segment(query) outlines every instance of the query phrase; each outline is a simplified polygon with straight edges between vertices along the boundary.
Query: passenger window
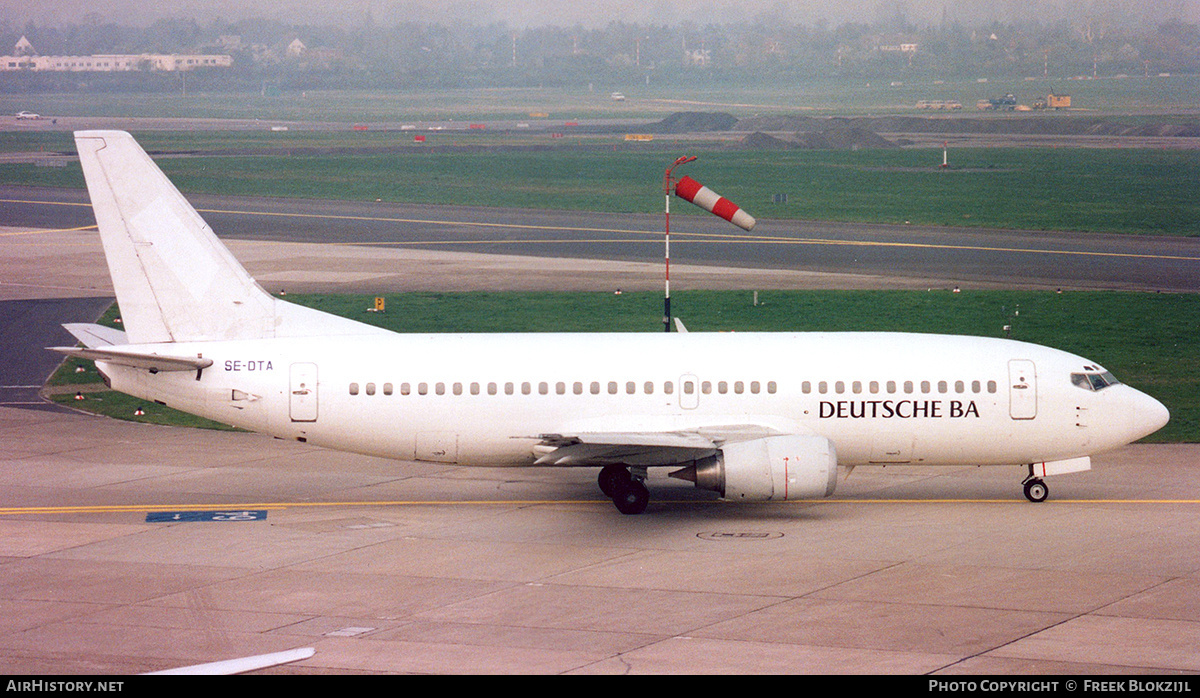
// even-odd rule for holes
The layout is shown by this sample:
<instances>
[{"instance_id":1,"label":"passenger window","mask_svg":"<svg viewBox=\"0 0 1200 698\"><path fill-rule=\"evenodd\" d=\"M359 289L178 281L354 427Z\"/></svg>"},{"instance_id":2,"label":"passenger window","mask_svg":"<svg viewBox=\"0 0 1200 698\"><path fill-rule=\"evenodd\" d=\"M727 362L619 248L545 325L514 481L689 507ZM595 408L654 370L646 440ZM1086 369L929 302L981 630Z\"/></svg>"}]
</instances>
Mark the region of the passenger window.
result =
<instances>
[{"instance_id":1,"label":"passenger window","mask_svg":"<svg viewBox=\"0 0 1200 698\"><path fill-rule=\"evenodd\" d=\"M801 385L802 391L803 394L807 394L811 393L811 383L808 381L803 381Z\"/></svg>"},{"instance_id":2,"label":"passenger window","mask_svg":"<svg viewBox=\"0 0 1200 698\"><path fill-rule=\"evenodd\" d=\"M590 385L590 390L591 394L596 395L600 394L601 390L600 389L600 382L593 381Z\"/></svg>"},{"instance_id":3,"label":"passenger window","mask_svg":"<svg viewBox=\"0 0 1200 698\"><path fill-rule=\"evenodd\" d=\"M828 387L826 381L822 381L818 383L818 392L821 394L826 394L828 391Z\"/></svg>"},{"instance_id":4,"label":"passenger window","mask_svg":"<svg viewBox=\"0 0 1200 698\"><path fill-rule=\"evenodd\" d=\"M689 381L683 381L682 386L684 394L690 395L695 392L695 385L693 381L687 380Z\"/></svg>"},{"instance_id":5,"label":"passenger window","mask_svg":"<svg viewBox=\"0 0 1200 698\"><path fill-rule=\"evenodd\" d=\"M514 383L510 382L506 382L505 385L504 391L506 395L513 395L515 391L514 388L515 388Z\"/></svg>"},{"instance_id":6,"label":"passenger window","mask_svg":"<svg viewBox=\"0 0 1200 698\"><path fill-rule=\"evenodd\" d=\"M769 381L767 384L767 392L770 394L775 394L777 389L777 385L775 381Z\"/></svg>"},{"instance_id":7,"label":"passenger window","mask_svg":"<svg viewBox=\"0 0 1200 698\"><path fill-rule=\"evenodd\" d=\"M965 392L965 382L960 380L955 382L955 392L960 394Z\"/></svg>"},{"instance_id":8,"label":"passenger window","mask_svg":"<svg viewBox=\"0 0 1200 698\"><path fill-rule=\"evenodd\" d=\"M573 393L577 395L583 394L583 386L582 382L577 381L573 383Z\"/></svg>"},{"instance_id":9,"label":"passenger window","mask_svg":"<svg viewBox=\"0 0 1200 698\"><path fill-rule=\"evenodd\" d=\"M389 382L383 384L383 394L389 396L393 395L393 384Z\"/></svg>"},{"instance_id":10,"label":"passenger window","mask_svg":"<svg viewBox=\"0 0 1200 698\"><path fill-rule=\"evenodd\" d=\"M477 382L472 382L470 385L470 395L480 395L480 384Z\"/></svg>"},{"instance_id":11,"label":"passenger window","mask_svg":"<svg viewBox=\"0 0 1200 698\"><path fill-rule=\"evenodd\" d=\"M644 392L649 395L654 393L654 383L651 381L646 381L644 385Z\"/></svg>"},{"instance_id":12,"label":"passenger window","mask_svg":"<svg viewBox=\"0 0 1200 698\"><path fill-rule=\"evenodd\" d=\"M886 385L886 389L889 394L893 394L896 393L897 385L895 381L887 381Z\"/></svg>"},{"instance_id":13,"label":"passenger window","mask_svg":"<svg viewBox=\"0 0 1200 698\"><path fill-rule=\"evenodd\" d=\"M728 383L725 381L719 381L717 384L717 390L719 394L726 394L728 391Z\"/></svg>"},{"instance_id":14,"label":"passenger window","mask_svg":"<svg viewBox=\"0 0 1200 698\"><path fill-rule=\"evenodd\" d=\"M349 391L350 395L359 395L359 384L355 382L351 382L349 386Z\"/></svg>"},{"instance_id":15,"label":"passenger window","mask_svg":"<svg viewBox=\"0 0 1200 698\"><path fill-rule=\"evenodd\" d=\"M912 381L904 381L904 392L907 394L912 394L914 391L914 385Z\"/></svg>"},{"instance_id":16,"label":"passenger window","mask_svg":"<svg viewBox=\"0 0 1200 698\"><path fill-rule=\"evenodd\" d=\"M463 387L461 382L454 382L452 388L454 395L462 395Z\"/></svg>"},{"instance_id":17,"label":"passenger window","mask_svg":"<svg viewBox=\"0 0 1200 698\"><path fill-rule=\"evenodd\" d=\"M428 384L423 382L418 384L418 393L421 395L426 395L428 392Z\"/></svg>"},{"instance_id":18,"label":"passenger window","mask_svg":"<svg viewBox=\"0 0 1200 698\"><path fill-rule=\"evenodd\" d=\"M852 384L852 392L859 395L862 391L862 385L861 381L854 381Z\"/></svg>"},{"instance_id":19,"label":"passenger window","mask_svg":"<svg viewBox=\"0 0 1200 698\"><path fill-rule=\"evenodd\" d=\"M674 386L672 381L665 381L663 390L665 394L673 394L673 390Z\"/></svg>"},{"instance_id":20,"label":"passenger window","mask_svg":"<svg viewBox=\"0 0 1200 698\"><path fill-rule=\"evenodd\" d=\"M701 392L704 394L711 394L712 389L712 385L710 381L703 381L701 384Z\"/></svg>"},{"instance_id":21,"label":"passenger window","mask_svg":"<svg viewBox=\"0 0 1200 698\"><path fill-rule=\"evenodd\" d=\"M843 381L836 381L835 384L835 392L838 394L843 394L845 391L845 385Z\"/></svg>"},{"instance_id":22,"label":"passenger window","mask_svg":"<svg viewBox=\"0 0 1200 698\"><path fill-rule=\"evenodd\" d=\"M931 392L931 385L929 381L921 381L921 393L927 394Z\"/></svg>"},{"instance_id":23,"label":"passenger window","mask_svg":"<svg viewBox=\"0 0 1200 698\"><path fill-rule=\"evenodd\" d=\"M751 381L750 386L750 392L753 394L758 394L760 391L760 383L757 381Z\"/></svg>"},{"instance_id":24,"label":"passenger window","mask_svg":"<svg viewBox=\"0 0 1200 698\"><path fill-rule=\"evenodd\" d=\"M938 382L938 392L943 394L948 392L948 386L947 382L943 380Z\"/></svg>"},{"instance_id":25,"label":"passenger window","mask_svg":"<svg viewBox=\"0 0 1200 698\"><path fill-rule=\"evenodd\" d=\"M549 386L547 382L540 382L538 388L539 394L543 395L547 395L549 392Z\"/></svg>"},{"instance_id":26,"label":"passenger window","mask_svg":"<svg viewBox=\"0 0 1200 698\"><path fill-rule=\"evenodd\" d=\"M530 395L532 392L532 384L529 382L523 382L521 385L521 391L523 395Z\"/></svg>"},{"instance_id":27,"label":"passenger window","mask_svg":"<svg viewBox=\"0 0 1200 698\"><path fill-rule=\"evenodd\" d=\"M400 389L400 394L406 396L410 394L410 384L406 382L401 384Z\"/></svg>"},{"instance_id":28,"label":"passenger window","mask_svg":"<svg viewBox=\"0 0 1200 698\"><path fill-rule=\"evenodd\" d=\"M980 381L976 380L972 382L972 392L977 394L981 392L981 385Z\"/></svg>"},{"instance_id":29,"label":"passenger window","mask_svg":"<svg viewBox=\"0 0 1200 698\"><path fill-rule=\"evenodd\" d=\"M987 389L988 393L993 393L993 394L997 392L997 383L993 380L989 380L987 384Z\"/></svg>"},{"instance_id":30,"label":"passenger window","mask_svg":"<svg viewBox=\"0 0 1200 698\"><path fill-rule=\"evenodd\" d=\"M618 393L618 383L614 381L610 381L607 386L609 394L614 395Z\"/></svg>"},{"instance_id":31,"label":"passenger window","mask_svg":"<svg viewBox=\"0 0 1200 698\"><path fill-rule=\"evenodd\" d=\"M445 385L442 381L435 384L435 393L438 395L445 395Z\"/></svg>"},{"instance_id":32,"label":"passenger window","mask_svg":"<svg viewBox=\"0 0 1200 698\"><path fill-rule=\"evenodd\" d=\"M626 393L631 395L636 394L636 383L633 381L628 381L626 384Z\"/></svg>"},{"instance_id":33,"label":"passenger window","mask_svg":"<svg viewBox=\"0 0 1200 698\"><path fill-rule=\"evenodd\" d=\"M876 395L879 391L879 385L878 381L871 381L869 384L869 392Z\"/></svg>"},{"instance_id":34,"label":"passenger window","mask_svg":"<svg viewBox=\"0 0 1200 698\"><path fill-rule=\"evenodd\" d=\"M556 382L556 394L561 395L566 394L566 386L565 382Z\"/></svg>"},{"instance_id":35,"label":"passenger window","mask_svg":"<svg viewBox=\"0 0 1200 698\"><path fill-rule=\"evenodd\" d=\"M495 382L489 382L487 387L487 391L489 395L496 395L498 391L497 389L498 387Z\"/></svg>"}]
</instances>

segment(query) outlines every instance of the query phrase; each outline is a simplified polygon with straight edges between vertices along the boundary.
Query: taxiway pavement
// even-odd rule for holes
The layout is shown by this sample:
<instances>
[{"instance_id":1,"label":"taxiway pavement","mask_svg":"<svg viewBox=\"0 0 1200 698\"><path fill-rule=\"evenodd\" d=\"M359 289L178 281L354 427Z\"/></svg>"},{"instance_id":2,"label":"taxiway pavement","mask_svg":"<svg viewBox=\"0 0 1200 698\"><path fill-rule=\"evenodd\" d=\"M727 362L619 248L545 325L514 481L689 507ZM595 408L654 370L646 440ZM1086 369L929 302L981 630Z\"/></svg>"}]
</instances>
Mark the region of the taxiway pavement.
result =
<instances>
[{"instance_id":1,"label":"taxiway pavement","mask_svg":"<svg viewBox=\"0 0 1200 698\"><path fill-rule=\"evenodd\" d=\"M1156 674L1200 671L1200 446L1135 445L1096 459L1093 471L1051 479L1051 500L1032 505L1020 495L1021 468L858 468L828 501L743 506L723 503L685 483L653 476L651 506L643 516L623 517L597 491L594 469L470 469L348 455L252 434L149 426L74 413L0 407L0 664L10 674L128 674L304 647L317 650L309 659L266 671L280 673L538 673ZM260 278L295 289L400 286L471 279L472 287L597 287L658 283L657 265L242 240L230 247ZM10 230L0 237L4 297L18 303L39 298L90 298L110 293L94 232ZM893 287L930 280L706 267L692 270L694 284Z\"/></svg>"}]
</instances>

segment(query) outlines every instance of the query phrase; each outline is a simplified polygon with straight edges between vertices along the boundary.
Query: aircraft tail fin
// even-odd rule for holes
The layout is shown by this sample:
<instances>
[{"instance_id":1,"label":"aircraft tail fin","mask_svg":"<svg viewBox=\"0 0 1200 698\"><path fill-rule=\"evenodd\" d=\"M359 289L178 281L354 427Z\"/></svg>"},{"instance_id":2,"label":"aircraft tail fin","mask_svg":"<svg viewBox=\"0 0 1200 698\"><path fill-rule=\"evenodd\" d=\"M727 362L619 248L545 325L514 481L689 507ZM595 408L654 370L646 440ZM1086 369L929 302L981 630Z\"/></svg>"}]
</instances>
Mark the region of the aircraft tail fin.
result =
<instances>
[{"instance_id":1,"label":"aircraft tail fin","mask_svg":"<svg viewBox=\"0 0 1200 698\"><path fill-rule=\"evenodd\" d=\"M213 233L208 225L129 134L119 131L79 131L75 139L129 344L246 339L317 334L359 334L375 328L281 301L261 288Z\"/></svg>"}]
</instances>

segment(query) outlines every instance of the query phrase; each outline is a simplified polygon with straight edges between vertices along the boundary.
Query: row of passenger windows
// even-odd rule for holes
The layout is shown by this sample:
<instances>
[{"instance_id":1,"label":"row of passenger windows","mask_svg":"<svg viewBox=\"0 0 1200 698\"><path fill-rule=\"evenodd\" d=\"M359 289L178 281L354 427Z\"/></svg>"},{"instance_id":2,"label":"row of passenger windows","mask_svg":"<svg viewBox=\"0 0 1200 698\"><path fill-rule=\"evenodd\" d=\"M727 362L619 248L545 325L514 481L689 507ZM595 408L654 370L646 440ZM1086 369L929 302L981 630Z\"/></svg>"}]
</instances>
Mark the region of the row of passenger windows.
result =
<instances>
[{"instance_id":1,"label":"row of passenger windows","mask_svg":"<svg viewBox=\"0 0 1200 698\"><path fill-rule=\"evenodd\" d=\"M478 382L465 383L399 383L399 395L453 394L494 395L534 394L546 395L585 394L639 394L651 395L656 392L656 384L652 381L641 382L627 381L623 385L617 381L584 383L577 381L570 384L560 381L552 384L548 382L497 383L492 381L485 385ZM943 381L923 381L849 382L801 382L801 390L805 395L815 391L819 394L843 394L848 391L853 394L878 394L882 391L892 395L902 391L906 394L935 392L945 394L950 392L959 393L997 393L997 381ZM769 395L777 392L776 381L715 381L682 380L679 387L682 393L690 395L698 391L703 394L740 394L758 394L764 390ZM377 383L369 382L361 386L361 391L368 395L376 395ZM383 395L392 395L396 390L393 383L385 382L380 386ZM665 381L661 389L663 394L674 394L675 388L673 381ZM360 383L352 382L349 386L350 395L360 395Z\"/></svg>"},{"instance_id":2,"label":"row of passenger windows","mask_svg":"<svg viewBox=\"0 0 1200 698\"><path fill-rule=\"evenodd\" d=\"M496 383L491 381L485 385L477 382L465 384L458 382L447 384L442 382L409 384L400 382L398 392L402 395L416 394L425 395L431 392L436 395L452 394L489 395L515 395L518 391L523 395L537 394L546 395L551 394L564 395L570 392L576 395L588 393L595 395L605 393L615 395L623 392L630 395L638 394L640 388L642 394L650 395L656 392L656 383L650 380L640 384L634 381L628 381L623 384L610 380L606 385L596 380L587 384L577 381L570 384L561 381L552 384L548 382ZM745 393L756 394L763 392L764 383L759 381L680 381L680 391L685 394L695 394L697 390L704 394L711 394L716 389L717 394L741 394ZM671 380L662 383L662 393L667 395L675 393L675 385ZM371 381L361 387L366 395L375 395L377 386ZM382 383L382 394L391 395L396 392L393 383ZM770 394L776 393L777 388L776 381L766 381L764 390ZM352 382L349 386L349 394L360 395L360 383Z\"/></svg>"},{"instance_id":3,"label":"row of passenger windows","mask_svg":"<svg viewBox=\"0 0 1200 698\"><path fill-rule=\"evenodd\" d=\"M954 393L963 394L968 392L978 394L983 392L985 388L987 393L996 393L998 388L997 382L993 380L984 382L975 380L969 382L961 380L953 381L940 380L935 383L931 381L904 381L900 384L896 381L872 381L865 383L855 380L848 385L852 394L863 394L864 387L869 394L879 394L882 387L887 394L895 394L902 390L906 394L920 393L927 394L933 393L936 384L936 393L945 394L951 392L951 386ZM832 384L832 393L841 394L847 393L847 382L837 381ZM816 393L825 394L830 392L830 385L827 381L816 382ZM810 394L815 386L809 381L803 381L800 388L804 394Z\"/></svg>"}]
</instances>

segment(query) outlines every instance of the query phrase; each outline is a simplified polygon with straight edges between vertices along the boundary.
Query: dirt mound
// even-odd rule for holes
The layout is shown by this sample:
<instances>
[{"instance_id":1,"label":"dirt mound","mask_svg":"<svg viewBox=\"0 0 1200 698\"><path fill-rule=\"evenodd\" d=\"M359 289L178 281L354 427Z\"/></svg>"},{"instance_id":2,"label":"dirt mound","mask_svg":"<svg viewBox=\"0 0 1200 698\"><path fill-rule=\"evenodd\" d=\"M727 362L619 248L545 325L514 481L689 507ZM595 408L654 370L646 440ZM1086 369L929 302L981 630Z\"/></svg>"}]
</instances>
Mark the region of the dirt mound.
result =
<instances>
[{"instance_id":1,"label":"dirt mound","mask_svg":"<svg viewBox=\"0 0 1200 698\"><path fill-rule=\"evenodd\" d=\"M746 149L765 150L778 150L791 149L796 147L795 143L768 135L761 132L755 132L742 139L739 143L739 147Z\"/></svg>"},{"instance_id":2,"label":"dirt mound","mask_svg":"<svg viewBox=\"0 0 1200 698\"><path fill-rule=\"evenodd\" d=\"M1049 116L1023 115L1001 118L993 116L970 117L966 116L955 117L893 116L847 118L843 117L777 116L746 118L738 121L735 128L740 131L789 132L805 133L824 132L836 129L857 128L876 133L989 134L1080 136L1084 135L1105 136L1144 136L1200 137L1200 122L1191 121L1171 122L1153 122L1134 125L1097 117L1064 115Z\"/></svg>"},{"instance_id":3,"label":"dirt mound","mask_svg":"<svg viewBox=\"0 0 1200 698\"><path fill-rule=\"evenodd\" d=\"M730 114L719 112L676 112L651 127L651 131L659 133L677 133L723 131L731 129L737 122L737 118Z\"/></svg>"}]
</instances>

